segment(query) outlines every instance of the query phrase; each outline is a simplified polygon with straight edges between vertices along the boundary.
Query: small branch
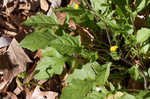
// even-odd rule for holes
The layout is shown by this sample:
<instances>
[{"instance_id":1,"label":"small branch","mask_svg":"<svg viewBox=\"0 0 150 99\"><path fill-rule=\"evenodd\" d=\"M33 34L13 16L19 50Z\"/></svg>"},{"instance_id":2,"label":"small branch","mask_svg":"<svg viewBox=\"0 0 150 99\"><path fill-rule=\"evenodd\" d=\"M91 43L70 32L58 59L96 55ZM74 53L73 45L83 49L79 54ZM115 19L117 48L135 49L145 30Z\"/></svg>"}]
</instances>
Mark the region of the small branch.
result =
<instances>
[{"instance_id":1,"label":"small branch","mask_svg":"<svg viewBox=\"0 0 150 99\"><path fill-rule=\"evenodd\" d=\"M134 65L123 58L121 56L120 59L121 60L127 64L131 66L132 66Z\"/></svg>"},{"instance_id":2,"label":"small branch","mask_svg":"<svg viewBox=\"0 0 150 99\"><path fill-rule=\"evenodd\" d=\"M145 65L142 63L142 58L140 56L139 46L137 44L136 46L137 52L137 56L140 62L141 66Z\"/></svg>"},{"instance_id":3,"label":"small branch","mask_svg":"<svg viewBox=\"0 0 150 99\"><path fill-rule=\"evenodd\" d=\"M148 90L147 85L147 80L142 68L143 67L141 63L139 62L141 61L135 61L135 63L139 65L138 69L139 73L140 71L142 75L144 80L144 89L147 90Z\"/></svg>"},{"instance_id":4,"label":"small branch","mask_svg":"<svg viewBox=\"0 0 150 99\"><path fill-rule=\"evenodd\" d=\"M92 8L89 2L87 1L89 0L85 0L85 1L87 5L89 10L92 10Z\"/></svg>"},{"instance_id":5,"label":"small branch","mask_svg":"<svg viewBox=\"0 0 150 99\"><path fill-rule=\"evenodd\" d=\"M95 12L93 11L91 6L89 2L87 1L89 0L85 0L85 1L87 5L89 10ZM94 16L97 23L99 20L95 13L94 14Z\"/></svg>"},{"instance_id":6,"label":"small branch","mask_svg":"<svg viewBox=\"0 0 150 99\"><path fill-rule=\"evenodd\" d=\"M109 33L109 29L105 21L105 19L104 21L101 17L100 19L104 24L106 28L107 38L109 42L109 45L112 46L110 37ZM94 16L97 22L99 21L99 20L96 14L95 15L95 11L93 11L91 6L89 2L87 1L89 0L85 0L86 3L88 7L88 9L94 12Z\"/></svg>"},{"instance_id":7,"label":"small branch","mask_svg":"<svg viewBox=\"0 0 150 99\"><path fill-rule=\"evenodd\" d=\"M97 73L93 67L94 66L90 66L93 71L94 71L95 75L97 75Z\"/></svg>"},{"instance_id":8,"label":"small branch","mask_svg":"<svg viewBox=\"0 0 150 99\"><path fill-rule=\"evenodd\" d=\"M90 37L92 42L96 36L93 33L91 33L88 30L83 27L82 27L79 24L76 25L80 28L83 32L87 33ZM93 34L93 35L92 35ZM94 36L93 35L94 35Z\"/></svg>"},{"instance_id":9,"label":"small branch","mask_svg":"<svg viewBox=\"0 0 150 99\"><path fill-rule=\"evenodd\" d=\"M135 61L135 63L139 65L138 71L141 72L142 75L144 80L144 86L145 90L148 90L147 85L147 80L145 75L142 69L143 65L142 60L140 56L140 53L138 45L137 46L136 44L137 54L139 61Z\"/></svg>"},{"instance_id":10,"label":"small branch","mask_svg":"<svg viewBox=\"0 0 150 99\"><path fill-rule=\"evenodd\" d=\"M109 29L105 21L105 19L104 21L101 17L101 19L104 24L106 28L107 38L109 42L109 45L112 46L110 37L109 33Z\"/></svg>"},{"instance_id":11,"label":"small branch","mask_svg":"<svg viewBox=\"0 0 150 99\"><path fill-rule=\"evenodd\" d=\"M141 72L144 80L144 89L147 90L148 90L147 85L147 80L145 75L141 67L138 68L139 72Z\"/></svg>"},{"instance_id":12,"label":"small branch","mask_svg":"<svg viewBox=\"0 0 150 99\"><path fill-rule=\"evenodd\" d=\"M136 62L134 63L139 65L138 69L139 73L140 71L142 75L144 80L144 89L147 90L148 90L147 85L147 80L145 75L142 69L142 65L138 62L140 61L134 61ZM120 59L126 63L131 66L135 65L129 62L123 58L121 57Z\"/></svg>"}]
</instances>

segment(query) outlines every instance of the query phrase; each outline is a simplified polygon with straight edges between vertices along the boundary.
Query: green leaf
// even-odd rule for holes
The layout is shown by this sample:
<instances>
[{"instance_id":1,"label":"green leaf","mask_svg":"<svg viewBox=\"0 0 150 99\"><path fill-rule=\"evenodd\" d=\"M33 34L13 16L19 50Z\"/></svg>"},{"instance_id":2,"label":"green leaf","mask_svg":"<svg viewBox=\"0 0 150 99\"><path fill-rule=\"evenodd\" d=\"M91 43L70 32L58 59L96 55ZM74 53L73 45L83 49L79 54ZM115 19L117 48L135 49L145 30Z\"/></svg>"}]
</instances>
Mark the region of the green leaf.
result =
<instances>
[{"instance_id":1,"label":"green leaf","mask_svg":"<svg viewBox=\"0 0 150 99\"><path fill-rule=\"evenodd\" d=\"M140 53L146 54L148 52L150 45L150 44L148 44L144 45L140 50Z\"/></svg>"},{"instance_id":2,"label":"green leaf","mask_svg":"<svg viewBox=\"0 0 150 99\"><path fill-rule=\"evenodd\" d=\"M37 30L34 32L28 35L21 41L20 45L25 48L30 49L32 51L34 51L38 49L44 48L49 45L49 43L50 41L55 39L57 36L55 35L53 30L49 29L40 29L42 30Z\"/></svg>"},{"instance_id":3,"label":"green leaf","mask_svg":"<svg viewBox=\"0 0 150 99\"><path fill-rule=\"evenodd\" d=\"M138 65L134 65L136 66L132 66L129 70L129 72L131 76L132 77L136 80L137 80L140 74L139 73L138 69Z\"/></svg>"},{"instance_id":4,"label":"green leaf","mask_svg":"<svg viewBox=\"0 0 150 99\"><path fill-rule=\"evenodd\" d=\"M114 91L115 89L114 85L110 82L109 83L109 84L111 91Z\"/></svg>"},{"instance_id":5,"label":"green leaf","mask_svg":"<svg viewBox=\"0 0 150 99\"><path fill-rule=\"evenodd\" d=\"M41 63L37 65L36 70L35 68L36 73L34 77L35 79L42 80L46 80L50 78L51 76L52 78L53 73L54 73L51 68L49 60L51 59L49 57L45 57L39 62Z\"/></svg>"},{"instance_id":6,"label":"green leaf","mask_svg":"<svg viewBox=\"0 0 150 99\"><path fill-rule=\"evenodd\" d=\"M36 79L43 80L50 79L48 78L52 77L53 74L61 74L63 70L64 64L66 60L66 58L60 55L54 48L49 48L49 47L47 48L43 50L42 49L43 55L43 57L39 64L37 66L35 70L36 72L37 70L37 72L34 77Z\"/></svg>"},{"instance_id":7,"label":"green leaf","mask_svg":"<svg viewBox=\"0 0 150 99\"><path fill-rule=\"evenodd\" d=\"M136 99L150 99L150 92L148 91L141 91L137 94L136 95Z\"/></svg>"},{"instance_id":8,"label":"green leaf","mask_svg":"<svg viewBox=\"0 0 150 99\"><path fill-rule=\"evenodd\" d=\"M81 55L86 59L90 60L90 62L93 62L97 60L98 58L99 57L97 52L93 52L85 49L82 49Z\"/></svg>"},{"instance_id":9,"label":"green leaf","mask_svg":"<svg viewBox=\"0 0 150 99\"><path fill-rule=\"evenodd\" d=\"M148 0L139 0L136 2L139 2L139 4L136 9L137 13L141 11L146 5L146 1ZM137 5L137 4L136 3L136 5Z\"/></svg>"},{"instance_id":10,"label":"green leaf","mask_svg":"<svg viewBox=\"0 0 150 99\"><path fill-rule=\"evenodd\" d=\"M129 14L126 8L128 7L128 5L126 1L127 0L121 0L121 2L119 1L118 3L118 0L112 0L112 3L115 5L117 14L121 17L127 19L125 18L129 17Z\"/></svg>"},{"instance_id":11,"label":"green leaf","mask_svg":"<svg viewBox=\"0 0 150 99\"><path fill-rule=\"evenodd\" d=\"M149 67L148 71L149 79L150 77L150 69Z\"/></svg>"},{"instance_id":12,"label":"green leaf","mask_svg":"<svg viewBox=\"0 0 150 99\"><path fill-rule=\"evenodd\" d=\"M28 26L32 26L36 27L40 26L41 27L49 27L53 25L57 25L58 23L56 15L53 13L49 16L44 15L44 14L39 13L35 16L32 16L27 20L24 22L22 23L28 25Z\"/></svg>"},{"instance_id":13,"label":"green leaf","mask_svg":"<svg viewBox=\"0 0 150 99\"><path fill-rule=\"evenodd\" d=\"M69 17L69 19L73 19L74 20L76 24L78 24L83 23L81 22L85 19L82 20L82 17L84 17L86 13L83 9L76 9L72 7L68 7L64 8L60 8L55 10L56 11L62 11L67 12L67 17L65 18ZM77 16L79 17L76 17ZM68 23L67 22L67 24L68 24Z\"/></svg>"},{"instance_id":14,"label":"green leaf","mask_svg":"<svg viewBox=\"0 0 150 99\"><path fill-rule=\"evenodd\" d=\"M65 59L63 58L49 57L44 57L37 66L35 70L38 72L34 77L36 79L41 80L45 80L50 78L50 76L51 78L53 74L61 74L63 70L64 62L65 64Z\"/></svg>"},{"instance_id":15,"label":"green leaf","mask_svg":"<svg viewBox=\"0 0 150 99\"><path fill-rule=\"evenodd\" d=\"M102 93L95 91L90 92L92 93L88 93L88 95L83 99L105 99L106 97L107 96L103 93Z\"/></svg>"},{"instance_id":16,"label":"green leaf","mask_svg":"<svg viewBox=\"0 0 150 99\"><path fill-rule=\"evenodd\" d=\"M65 12L69 12L67 13L71 16L79 16L84 13L84 10L82 9L76 9L72 7L68 7L64 8L59 8L54 11L59 12L57 11L62 12L62 11Z\"/></svg>"},{"instance_id":17,"label":"green leaf","mask_svg":"<svg viewBox=\"0 0 150 99\"><path fill-rule=\"evenodd\" d=\"M124 93L123 97L122 95L121 98L118 99L136 99L135 96L131 95L127 93Z\"/></svg>"},{"instance_id":18,"label":"green leaf","mask_svg":"<svg viewBox=\"0 0 150 99\"><path fill-rule=\"evenodd\" d=\"M75 69L73 73L69 75L68 80L67 78L67 82L71 82L73 78L74 79L78 79L81 80L90 79L94 80L96 76L94 72L95 71L93 71L91 66L99 68L98 67L100 68L100 65L96 62L92 62L94 63L88 63L85 65L83 65L81 69Z\"/></svg>"},{"instance_id":19,"label":"green leaf","mask_svg":"<svg viewBox=\"0 0 150 99\"><path fill-rule=\"evenodd\" d=\"M91 28L91 29L99 31L99 29L96 24L95 21L94 15L88 10L86 9L81 8L83 9L79 8L80 9L74 9L73 7L68 7L64 8L60 8L55 10L56 11L62 11L67 12L67 14L66 21L69 16L69 19L75 20L73 21L77 24L80 24L82 26ZM77 16L79 17L76 17Z\"/></svg>"},{"instance_id":20,"label":"green leaf","mask_svg":"<svg viewBox=\"0 0 150 99\"><path fill-rule=\"evenodd\" d=\"M146 18L146 22L147 26L150 26L150 16L149 14Z\"/></svg>"},{"instance_id":21,"label":"green leaf","mask_svg":"<svg viewBox=\"0 0 150 99\"><path fill-rule=\"evenodd\" d=\"M84 27L87 27L93 30L98 31L99 31L98 25L96 24L94 15L90 12L85 10L84 14L83 12L81 16L80 14L80 17L76 17L75 15L74 19L77 25L78 24L79 24Z\"/></svg>"},{"instance_id":22,"label":"green leaf","mask_svg":"<svg viewBox=\"0 0 150 99\"><path fill-rule=\"evenodd\" d=\"M119 60L120 59L120 55L116 52L111 52L110 54L113 59L115 60Z\"/></svg>"},{"instance_id":23,"label":"green leaf","mask_svg":"<svg viewBox=\"0 0 150 99\"><path fill-rule=\"evenodd\" d=\"M147 40L150 36L150 29L146 28L141 28L141 29L137 31L137 36L136 37L137 43L142 43Z\"/></svg>"},{"instance_id":24,"label":"green leaf","mask_svg":"<svg viewBox=\"0 0 150 99\"><path fill-rule=\"evenodd\" d=\"M134 21L138 13L144 9L148 4L149 2L146 0L140 0L136 1L135 9L133 13L132 11L133 19Z\"/></svg>"},{"instance_id":25,"label":"green leaf","mask_svg":"<svg viewBox=\"0 0 150 99\"><path fill-rule=\"evenodd\" d=\"M104 13L106 9L106 6L103 5L106 3L106 0L90 0L92 8L94 8L92 9L96 11L96 12L100 10L103 14Z\"/></svg>"},{"instance_id":26,"label":"green leaf","mask_svg":"<svg viewBox=\"0 0 150 99\"><path fill-rule=\"evenodd\" d=\"M102 86L104 86L105 82L106 83L110 73L110 69L111 63L107 63L100 68L96 68L96 70L98 74L96 78L96 81L97 85Z\"/></svg>"},{"instance_id":27,"label":"green leaf","mask_svg":"<svg viewBox=\"0 0 150 99\"><path fill-rule=\"evenodd\" d=\"M82 48L80 39L79 35L78 37L73 37L69 35L66 34L62 36L57 38L57 39L54 40L50 42L50 46L54 48L60 53L64 55L64 54L71 55L74 53L80 53Z\"/></svg>"},{"instance_id":28,"label":"green leaf","mask_svg":"<svg viewBox=\"0 0 150 99\"><path fill-rule=\"evenodd\" d=\"M67 86L62 89L62 93L60 99L84 99L84 98L87 94L92 88L93 84L93 81L91 80L83 80L85 81L81 80L73 80L71 84Z\"/></svg>"},{"instance_id":29,"label":"green leaf","mask_svg":"<svg viewBox=\"0 0 150 99\"><path fill-rule=\"evenodd\" d=\"M42 50L42 55L44 56L53 57L62 58L63 57L56 49L51 47L48 47Z\"/></svg>"},{"instance_id":30,"label":"green leaf","mask_svg":"<svg viewBox=\"0 0 150 99\"><path fill-rule=\"evenodd\" d=\"M116 11L120 16L125 17L125 12L124 14L125 9L122 8L122 9L118 6L120 5L116 5Z\"/></svg>"}]
</instances>

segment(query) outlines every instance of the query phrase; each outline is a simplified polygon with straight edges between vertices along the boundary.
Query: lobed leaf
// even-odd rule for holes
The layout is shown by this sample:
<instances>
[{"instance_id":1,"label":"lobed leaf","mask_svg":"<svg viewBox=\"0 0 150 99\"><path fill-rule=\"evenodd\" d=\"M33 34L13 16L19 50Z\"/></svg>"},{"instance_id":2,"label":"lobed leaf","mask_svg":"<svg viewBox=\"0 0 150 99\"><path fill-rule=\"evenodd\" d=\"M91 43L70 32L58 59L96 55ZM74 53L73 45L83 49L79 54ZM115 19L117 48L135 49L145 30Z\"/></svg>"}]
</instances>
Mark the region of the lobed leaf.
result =
<instances>
[{"instance_id":1,"label":"lobed leaf","mask_svg":"<svg viewBox=\"0 0 150 99\"><path fill-rule=\"evenodd\" d=\"M90 0L92 8L94 8L92 9L96 11L96 12L100 10L103 14L104 13L106 9L106 6L103 5L107 2L104 0Z\"/></svg>"},{"instance_id":2,"label":"lobed leaf","mask_svg":"<svg viewBox=\"0 0 150 99\"><path fill-rule=\"evenodd\" d=\"M36 16L32 16L27 20L24 22L22 23L29 26L39 27L37 26L44 27L49 27L53 25L57 25L58 23L56 15L53 13L49 16L44 15L44 14L38 13Z\"/></svg>"},{"instance_id":3,"label":"lobed leaf","mask_svg":"<svg viewBox=\"0 0 150 99\"><path fill-rule=\"evenodd\" d=\"M53 30L49 29L40 29L42 30L38 30L28 35L21 41L20 45L25 48L30 49L32 51L34 51L38 49L44 48L49 45L49 43L50 41L55 39L57 36L55 35Z\"/></svg>"},{"instance_id":4,"label":"lobed leaf","mask_svg":"<svg viewBox=\"0 0 150 99\"><path fill-rule=\"evenodd\" d=\"M123 93L125 94L118 99L136 99L135 96L132 95L127 93Z\"/></svg>"},{"instance_id":5,"label":"lobed leaf","mask_svg":"<svg viewBox=\"0 0 150 99\"><path fill-rule=\"evenodd\" d=\"M137 13L141 11L142 9L146 7L146 0L141 0L137 1L140 2L136 9Z\"/></svg>"},{"instance_id":6,"label":"lobed leaf","mask_svg":"<svg viewBox=\"0 0 150 99\"><path fill-rule=\"evenodd\" d=\"M81 69L77 69L71 74L69 76L67 80L67 82L71 82L73 79L77 79L81 80L90 79L95 80L96 75L95 75L94 71L93 71L91 66L99 68L98 67L100 68L100 65L96 62L92 62L94 63L88 63L84 65L83 65Z\"/></svg>"},{"instance_id":7,"label":"lobed leaf","mask_svg":"<svg viewBox=\"0 0 150 99\"><path fill-rule=\"evenodd\" d=\"M148 91L140 91L136 96L135 95L136 99L150 99L150 92Z\"/></svg>"},{"instance_id":8,"label":"lobed leaf","mask_svg":"<svg viewBox=\"0 0 150 99\"><path fill-rule=\"evenodd\" d=\"M96 69L98 73L97 78L96 76L96 81L97 85L102 86L104 86L105 82L106 83L110 73L110 69L111 63L107 63L100 68L96 68Z\"/></svg>"},{"instance_id":9,"label":"lobed leaf","mask_svg":"<svg viewBox=\"0 0 150 99\"><path fill-rule=\"evenodd\" d=\"M138 65L134 65L136 66L132 66L129 70L129 72L132 78L133 77L136 81L140 75L138 69Z\"/></svg>"},{"instance_id":10,"label":"lobed leaf","mask_svg":"<svg viewBox=\"0 0 150 99\"><path fill-rule=\"evenodd\" d=\"M147 40L150 36L150 29L146 28L141 28L141 29L137 31L137 33L136 37L137 43L142 43Z\"/></svg>"},{"instance_id":11,"label":"lobed leaf","mask_svg":"<svg viewBox=\"0 0 150 99\"><path fill-rule=\"evenodd\" d=\"M66 58L62 56L53 48L47 47L49 48L47 48L43 50L42 51L43 57L39 64L37 66L35 70L37 72L34 77L36 79L43 80L50 79L48 78L52 77L53 74L61 74L63 70L64 64L66 60ZM48 53L50 54L47 54Z\"/></svg>"},{"instance_id":12,"label":"lobed leaf","mask_svg":"<svg viewBox=\"0 0 150 99\"><path fill-rule=\"evenodd\" d=\"M84 98L86 95L91 89L93 85L93 81L91 80L74 80L71 82L73 83L67 86L62 89L62 93L60 99L84 99Z\"/></svg>"},{"instance_id":13,"label":"lobed leaf","mask_svg":"<svg viewBox=\"0 0 150 99\"><path fill-rule=\"evenodd\" d=\"M106 95L105 94L101 92L94 91L90 93L88 93L88 95L83 99L105 99L106 97Z\"/></svg>"},{"instance_id":14,"label":"lobed leaf","mask_svg":"<svg viewBox=\"0 0 150 99\"><path fill-rule=\"evenodd\" d=\"M50 46L54 48L60 53L64 55L64 54L71 55L74 53L78 53L81 52L82 46L81 47L80 37L79 36L77 37L73 37L66 34L67 35L64 35L60 37L59 37L56 39L50 42Z\"/></svg>"}]
</instances>

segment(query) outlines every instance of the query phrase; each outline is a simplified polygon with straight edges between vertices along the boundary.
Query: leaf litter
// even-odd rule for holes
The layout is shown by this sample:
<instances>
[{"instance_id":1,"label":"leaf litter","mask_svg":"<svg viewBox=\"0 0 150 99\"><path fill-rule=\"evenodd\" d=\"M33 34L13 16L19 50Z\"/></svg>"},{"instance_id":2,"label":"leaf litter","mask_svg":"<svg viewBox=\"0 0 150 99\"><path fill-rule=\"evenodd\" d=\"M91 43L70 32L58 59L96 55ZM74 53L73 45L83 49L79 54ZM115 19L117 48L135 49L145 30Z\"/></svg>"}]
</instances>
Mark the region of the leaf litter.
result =
<instances>
[{"instance_id":1,"label":"leaf litter","mask_svg":"<svg viewBox=\"0 0 150 99\"><path fill-rule=\"evenodd\" d=\"M40 51L32 53L26 49L23 49L19 46L18 41L20 41L28 34L33 31L33 27L27 27L21 24L24 21L28 19L31 15L35 15L39 12L49 15L52 13L53 9L60 7L62 3L66 3L67 1L71 4L74 2L80 2L80 0L64 0L66 1L56 0L15 0L17 1L9 0L4 0L2 1L4 2L0 1L0 37L0 90L0 98L25 99L57 99L59 96L61 92L62 87L66 86L68 84L62 85L65 83L60 81L66 77L64 76L68 75L68 73L66 64L64 64L64 70L65 68L63 75L60 76L56 75L51 79L43 81L38 81L33 79L33 76L35 71L34 70L38 63L43 57ZM67 14L63 12L57 12L56 14L59 22L62 26L63 25ZM138 17L134 24L139 28L145 22L144 19L139 19L143 21L138 21ZM88 30L86 28L82 28L81 32L79 30L81 36L82 35L84 41L86 35L86 33L91 34L92 32L88 33L82 30ZM70 28L73 30L77 28L76 24L71 20L69 24ZM26 77L23 77L17 78L22 72L26 72L27 73L22 75ZM72 33L69 34L72 35L76 36L78 34L70 32ZM86 38L90 39L92 38L88 37ZM89 43L93 43L92 41ZM11 87L13 86L14 88Z\"/></svg>"},{"instance_id":2,"label":"leaf litter","mask_svg":"<svg viewBox=\"0 0 150 99\"><path fill-rule=\"evenodd\" d=\"M22 22L26 20L32 15L34 15L40 12L49 15L52 13L53 9L57 8L61 6L61 0L9 0L4 0L0 2L0 55L0 98L5 99L5 98L18 99L57 99L61 91L62 86L61 83L59 76L56 75L56 76L49 80L45 80L44 82L40 81L34 81L33 76L35 71L34 70L37 64L38 64L39 58L42 58L42 56L38 57L34 57L34 56L38 55L20 47L17 41L21 41L26 35L32 31L33 31L33 28L22 25ZM65 20L66 14L67 13L59 13L58 11L57 16L60 24L63 24ZM27 73L22 76L25 76L26 78L19 76L23 73ZM45 87L45 88L41 90L41 86Z\"/></svg>"}]
</instances>

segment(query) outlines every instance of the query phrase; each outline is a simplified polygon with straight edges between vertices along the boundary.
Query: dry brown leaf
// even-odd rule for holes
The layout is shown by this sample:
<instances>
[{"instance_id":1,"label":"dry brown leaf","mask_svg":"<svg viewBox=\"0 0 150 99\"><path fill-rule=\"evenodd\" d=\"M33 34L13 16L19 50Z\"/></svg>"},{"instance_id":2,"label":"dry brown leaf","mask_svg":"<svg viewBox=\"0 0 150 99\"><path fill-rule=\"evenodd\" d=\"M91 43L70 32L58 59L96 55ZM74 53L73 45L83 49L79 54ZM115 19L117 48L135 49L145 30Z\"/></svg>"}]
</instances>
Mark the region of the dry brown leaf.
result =
<instances>
[{"instance_id":1,"label":"dry brown leaf","mask_svg":"<svg viewBox=\"0 0 150 99\"><path fill-rule=\"evenodd\" d=\"M30 10L31 6L29 3L21 3L23 4L19 4L19 8L17 9L29 10Z\"/></svg>"},{"instance_id":2,"label":"dry brown leaf","mask_svg":"<svg viewBox=\"0 0 150 99\"><path fill-rule=\"evenodd\" d=\"M3 0L3 7L6 6L8 6L6 5L14 0Z\"/></svg>"},{"instance_id":3,"label":"dry brown leaf","mask_svg":"<svg viewBox=\"0 0 150 99\"><path fill-rule=\"evenodd\" d=\"M12 42L11 42L9 47L6 52L2 55L0 55L0 71L4 72L3 73L3 80L8 83L7 84L5 87L6 88L2 88L0 91L4 91L2 89L7 89L8 84L10 84L14 77L15 77L21 72L23 72L27 69L26 68L27 63L31 62L31 61L27 55L25 53L23 49L19 46L18 42L14 39L13 38Z\"/></svg>"},{"instance_id":4,"label":"dry brown leaf","mask_svg":"<svg viewBox=\"0 0 150 99\"><path fill-rule=\"evenodd\" d=\"M2 47L4 48L0 48L0 56L1 54L2 56L3 52L4 54L7 49L7 47ZM1 76L1 71L0 74Z\"/></svg>"},{"instance_id":5,"label":"dry brown leaf","mask_svg":"<svg viewBox=\"0 0 150 99\"><path fill-rule=\"evenodd\" d=\"M12 29L16 29L12 24L6 21L5 23L8 27Z\"/></svg>"},{"instance_id":6,"label":"dry brown leaf","mask_svg":"<svg viewBox=\"0 0 150 99\"><path fill-rule=\"evenodd\" d=\"M67 13L65 12L56 12L56 15L58 19L59 24L63 25L66 18Z\"/></svg>"},{"instance_id":7,"label":"dry brown leaf","mask_svg":"<svg viewBox=\"0 0 150 99\"><path fill-rule=\"evenodd\" d=\"M18 42L14 39L13 39L7 51L7 53L11 62L13 63L11 64L17 65L19 68L18 67L19 71L17 72L22 72L26 70L26 64L30 62L32 62L21 47L20 47Z\"/></svg>"},{"instance_id":8,"label":"dry brown leaf","mask_svg":"<svg viewBox=\"0 0 150 99\"><path fill-rule=\"evenodd\" d=\"M31 10L32 11L36 11L37 7L38 9L40 5L40 0L32 0L30 1L31 7L30 11Z\"/></svg>"},{"instance_id":9,"label":"dry brown leaf","mask_svg":"<svg viewBox=\"0 0 150 99\"><path fill-rule=\"evenodd\" d=\"M85 46L85 49L87 46L87 49L90 43L92 45L95 37L94 36L93 32L88 29L89 28L82 27L79 25L77 25L79 28L78 32L81 38L81 44Z\"/></svg>"},{"instance_id":10,"label":"dry brown leaf","mask_svg":"<svg viewBox=\"0 0 150 99\"><path fill-rule=\"evenodd\" d=\"M39 86L37 86L34 90L33 94L32 94L30 98L28 95L27 99L57 99L58 95L58 93L50 91L41 91Z\"/></svg>"},{"instance_id":11,"label":"dry brown leaf","mask_svg":"<svg viewBox=\"0 0 150 99\"><path fill-rule=\"evenodd\" d=\"M47 11L49 7L49 5L47 1L45 0L40 0L40 6L42 10Z\"/></svg>"},{"instance_id":12,"label":"dry brown leaf","mask_svg":"<svg viewBox=\"0 0 150 99\"><path fill-rule=\"evenodd\" d=\"M8 37L14 37L18 34L17 33L12 31L4 30L4 34Z\"/></svg>"},{"instance_id":13,"label":"dry brown leaf","mask_svg":"<svg viewBox=\"0 0 150 99\"><path fill-rule=\"evenodd\" d=\"M18 86L13 92L17 95L19 95L23 90L24 89L20 89Z\"/></svg>"},{"instance_id":14,"label":"dry brown leaf","mask_svg":"<svg viewBox=\"0 0 150 99\"><path fill-rule=\"evenodd\" d=\"M146 22L145 18L141 18L137 16L135 19L134 24L136 29L140 29L142 27L146 27Z\"/></svg>"},{"instance_id":15,"label":"dry brown leaf","mask_svg":"<svg viewBox=\"0 0 150 99\"><path fill-rule=\"evenodd\" d=\"M16 95L14 93L10 92L2 92L4 93L0 93L0 99L18 99Z\"/></svg>"},{"instance_id":16,"label":"dry brown leaf","mask_svg":"<svg viewBox=\"0 0 150 99\"><path fill-rule=\"evenodd\" d=\"M10 31L17 29L15 28L17 27L15 27L10 23L3 19L5 18L1 17L0 18L0 27L1 25L2 29L6 29Z\"/></svg>"},{"instance_id":17,"label":"dry brown leaf","mask_svg":"<svg viewBox=\"0 0 150 99\"><path fill-rule=\"evenodd\" d=\"M42 50L40 48L36 53L34 57L35 58L33 59L38 58L42 59L43 55L42 54Z\"/></svg>"},{"instance_id":18,"label":"dry brown leaf","mask_svg":"<svg viewBox=\"0 0 150 99\"><path fill-rule=\"evenodd\" d=\"M51 3L51 7L54 9L60 7L62 0L47 0Z\"/></svg>"},{"instance_id":19,"label":"dry brown leaf","mask_svg":"<svg viewBox=\"0 0 150 99\"><path fill-rule=\"evenodd\" d=\"M21 82L20 81L16 79L17 86L15 90L13 92L17 95L18 95L24 90Z\"/></svg>"},{"instance_id":20,"label":"dry brown leaf","mask_svg":"<svg viewBox=\"0 0 150 99\"><path fill-rule=\"evenodd\" d=\"M0 92L2 92L6 86L9 86L7 85L8 81L4 80L3 81L3 77L1 77L0 86Z\"/></svg>"},{"instance_id":21,"label":"dry brown leaf","mask_svg":"<svg viewBox=\"0 0 150 99\"><path fill-rule=\"evenodd\" d=\"M48 0L51 4L51 5L47 13L48 17L52 12L54 8L55 9L59 7L60 7L62 0Z\"/></svg>"},{"instance_id":22,"label":"dry brown leaf","mask_svg":"<svg viewBox=\"0 0 150 99\"><path fill-rule=\"evenodd\" d=\"M6 15L8 15L9 16L14 10L17 6L18 4L18 0L17 0L12 3L14 3L13 6L12 6L8 8L7 6L6 11Z\"/></svg>"},{"instance_id":23,"label":"dry brown leaf","mask_svg":"<svg viewBox=\"0 0 150 99\"><path fill-rule=\"evenodd\" d=\"M0 48L8 46L11 42L13 40L10 38L4 37L0 37Z\"/></svg>"},{"instance_id":24,"label":"dry brown leaf","mask_svg":"<svg viewBox=\"0 0 150 99\"><path fill-rule=\"evenodd\" d=\"M76 25L74 21L72 20L70 20L69 23L69 28L73 29L71 30L76 30Z\"/></svg>"},{"instance_id":25,"label":"dry brown leaf","mask_svg":"<svg viewBox=\"0 0 150 99\"><path fill-rule=\"evenodd\" d=\"M7 92L8 96L12 99L18 99L16 95L15 94L11 92Z\"/></svg>"},{"instance_id":26,"label":"dry brown leaf","mask_svg":"<svg viewBox=\"0 0 150 99\"><path fill-rule=\"evenodd\" d=\"M81 0L70 0L69 6L70 5L72 5L74 3L80 4Z\"/></svg>"}]
</instances>

